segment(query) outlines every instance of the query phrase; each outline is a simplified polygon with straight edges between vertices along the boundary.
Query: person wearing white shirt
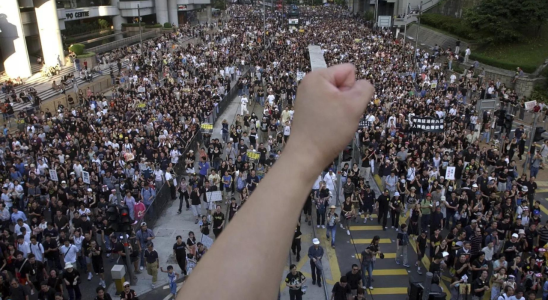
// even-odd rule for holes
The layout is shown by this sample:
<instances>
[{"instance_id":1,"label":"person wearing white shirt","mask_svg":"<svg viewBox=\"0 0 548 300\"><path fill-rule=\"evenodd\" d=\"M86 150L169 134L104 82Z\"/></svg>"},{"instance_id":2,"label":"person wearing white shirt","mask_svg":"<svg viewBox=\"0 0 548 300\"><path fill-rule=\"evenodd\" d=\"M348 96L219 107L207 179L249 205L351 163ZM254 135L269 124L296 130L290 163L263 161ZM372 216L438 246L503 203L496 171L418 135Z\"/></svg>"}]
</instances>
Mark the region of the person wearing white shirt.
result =
<instances>
[{"instance_id":1,"label":"person wearing white shirt","mask_svg":"<svg viewBox=\"0 0 548 300\"><path fill-rule=\"evenodd\" d=\"M22 221L18 221L14 228L16 235L21 235L23 234L21 228L25 228L26 232L25 233L25 240L27 240L26 235L28 235L28 240L30 243L30 236L31 230L28 224L27 224Z\"/></svg>"},{"instance_id":2,"label":"person wearing white shirt","mask_svg":"<svg viewBox=\"0 0 548 300\"><path fill-rule=\"evenodd\" d=\"M30 249L29 242L24 241L23 237L19 236L17 238L17 242L16 246L18 251L22 252L24 258L28 258L27 257L30 252Z\"/></svg>"},{"instance_id":3,"label":"person wearing white shirt","mask_svg":"<svg viewBox=\"0 0 548 300\"><path fill-rule=\"evenodd\" d=\"M160 166L156 166L156 168L154 171L155 180L156 184L155 183L156 188L158 188L162 186L164 178L164 172L158 167Z\"/></svg>"},{"instance_id":4,"label":"person wearing white shirt","mask_svg":"<svg viewBox=\"0 0 548 300\"><path fill-rule=\"evenodd\" d=\"M470 55L471 55L471 51L469 47L467 47L467 50L466 48L465 53L464 62L467 63Z\"/></svg>"},{"instance_id":5,"label":"person wearing white shirt","mask_svg":"<svg viewBox=\"0 0 548 300\"><path fill-rule=\"evenodd\" d=\"M457 77L455 76L457 75L453 74L450 76L450 83L454 83L455 82Z\"/></svg>"},{"instance_id":6,"label":"person wearing white shirt","mask_svg":"<svg viewBox=\"0 0 548 300\"><path fill-rule=\"evenodd\" d=\"M273 105L274 104L275 96L273 94L269 94L267 97L267 101L268 100L270 105Z\"/></svg>"},{"instance_id":7,"label":"person wearing white shirt","mask_svg":"<svg viewBox=\"0 0 548 300\"><path fill-rule=\"evenodd\" d=\"M241 115L245 115L245 114L249 113L247 108L247 104L249 101L245 94L241 96Z\"/></svg>"},{"instance_id":8,"label":"person wearing white shirt","mask_svg":"<svg viewBox=\"0 0 548 300\"><path fill-rule=\"evenodd\" d=\"M319 190L321 181L322 181L322 177L320 173L317 178L313 185L312 190L314 193L315 196L318 190Z\"/></svg>"},{"instance_id":9,"label":"person wearing white shirt","mask_svg":"<svg viewBox=\"0 0 548 300\"><path fill-rule=\"evenodd\" d=\"M179 158L181 155L181 153L175 148L170 151L171 162L174 166L175 165L178 163Z\"/></svg>"},{"instance_id":10,"label":"person wearing white shirt","mask_svg":"<svg viewBox=\"0 0 548 300\"><path fill-rule=\"evenodd\" d=\"M38 260L39 261L44 262L44 249L42 244L38 242L37 241L36 237L32 237L29 246L30 253L34 254L37 261Z\"/></svg>"},{"instance_id":11,"label":"person wearing white shirt","mask_svg":"<svg viewBox=\"0 0 548 300\"><path fill-rule=\"evenodd\" d=\"M77 160L76 160L73 166L74 171L77 178L80 178L82 174L83 168L79 161Z\"/></svg>"},{"instance_id":12,"label":"person wearing white shirt","mask_svg":"<svg viewBox=\"0 0 548 300\"><path fill-rule=\"evenodd\" d=\"M68 263L75 264L77 259L78 253L79 251L77 247L71 244L70 243L69 239L64 240L64 245L59 248L59 253L60 251L66 265Z\"/></svg>"},{"instance_id":13,"label":"person wearing white shirt","mask_svg":"<svg viewBox=\"0 0 548 300\"><path fill-rule=\"evenodd\" d=\"M328 173L324 176L324 181L326 185L326 189L327 188L331 191L335 191L335 184L337 179L336 175L333 171L333 169L330 169Z\"/></svg>"}]
</instances>

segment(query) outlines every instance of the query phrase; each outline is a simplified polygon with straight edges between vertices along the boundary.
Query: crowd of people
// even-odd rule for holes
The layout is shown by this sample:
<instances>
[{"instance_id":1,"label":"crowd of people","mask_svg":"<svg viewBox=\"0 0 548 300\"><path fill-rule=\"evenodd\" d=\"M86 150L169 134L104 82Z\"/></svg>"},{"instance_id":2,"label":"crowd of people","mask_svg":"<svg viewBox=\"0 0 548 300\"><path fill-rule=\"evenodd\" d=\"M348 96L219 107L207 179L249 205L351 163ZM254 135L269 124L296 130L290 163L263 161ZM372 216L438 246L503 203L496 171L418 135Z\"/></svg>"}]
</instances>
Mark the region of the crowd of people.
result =
<instances>
[{"instance_id":1,"label":"crowd of people","mask_svg":"<svg viewBox=\"0 0 548 300\"><path fill-rule=\"evenodd\" d=\"M548 228L541 223L539 202L535 200L535 176L519 175L515 155L522 160L524 142L530 138L521 127L500 149L485 144L495 126L495 117L475 111L476 100L486 93L502 99L516 99L514 92L494 82L479 82L471 75L457 78L440 63L447 59L439 50L419 50L395 37L391 31L374 28L338 7L301 7L300 28L289 28L280 12L268 14L264 33L262 12L249 6L230 6L229 19L198 27L182 26L174 32L146 41L142 52L138 46L127 46L97 60L106 64L129 60L129 68L109 75L117 85L110 99L91 93L79 93L81 108L66 108L25 116L27 130L1 135L2 150L0 210L3 284L0 293L15 300L33 291L49 300L67 293L70 300L82 298L79 287L83 277L98 284L97 299L105 299L104 259L118 257L125 264L125 254L120 235L114 233L105 215L110 203L127 206L138 231L130 233L131 265L136 274L146 269L155 284L159 267L153 244L154 234L144 221L145 214L157 215L152 206L159 188L167 184L172 200L179 198L179 213L190 209L202 234L218 237L274 164L291 135L294 101L299 78L310 70L308 44L321 45L327 64L353 63L357 69L356 77L373 82L377 92L364 115L365 125L357 131L360 155L355 163L329 165L315 183L305 206L302 225L311 224L314 209L318 227L325 227L334 248L338 224L350 234L349 225L364 214L363 222L372 221L371 214L376 211L384 230L389 230L388 219L398 242L397 262L408 268L407 246L416 242L418 253L417 270L421 272L419 261L426 256L438 282L444 269L453 275L450 289L453 299L462 299L464 292L480 299L488 288L493 299L543 290L546 276L544 246L548 241ZM361 300L365 289L371 289L375 257L383 255L376 238L362 253L362 260L333 289L338 298L348 290ZM230 89L237 89L241 108L234 120L223 120L220 140L201 133L201 124L212 124L219 116L218 106ZM183 276L208 250L191 235L185 243L179 236L173 250ZM413 129L413 116L444 118L446 127L441 134L419 131ZM313 275L312 282L321 286L321 252L316 241L308 252ZM305 277L293 268L287 278L291 299L301 299ZM221 190L228 214L208 203L206 192ZM375 195L368 184L376 173L382 178L382 195ZM540 148L529 163L537 171L548 153ZM300 261L300 222L296 231L292 251ZM181 46L178 42L189 35L202 42ZM167 271L171 288L179 274L171 266ZM135 297L128 284L124 284L123 300ZM198 149L186 151L193 139L201 140ZM450 167L455 167L451 179L443 178ZM343 203L335 203L335 192L343 196ZM185 174L176 174L174 169L182 164ZM341 187L337 187L337 171L341 171Z\"/></svg>"}]
</instances>

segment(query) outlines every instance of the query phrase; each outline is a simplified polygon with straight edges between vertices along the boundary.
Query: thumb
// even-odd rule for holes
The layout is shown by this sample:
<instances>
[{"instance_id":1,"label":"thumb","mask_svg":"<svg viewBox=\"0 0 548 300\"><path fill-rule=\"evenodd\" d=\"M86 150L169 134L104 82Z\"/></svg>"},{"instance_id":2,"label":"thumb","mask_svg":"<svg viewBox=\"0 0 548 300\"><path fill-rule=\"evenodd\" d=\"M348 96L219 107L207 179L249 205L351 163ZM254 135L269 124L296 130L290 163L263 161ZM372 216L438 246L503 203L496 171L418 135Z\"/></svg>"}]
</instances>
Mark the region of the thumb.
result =
<instances>
[{"instance_id":1,"label":"thumb","mask_svg":"<svg viewBox=\"0 0 548 300\"><path fill-rule=\"evenodd\" d=\"M371 100L373 96L375 89L369 81L364 79L365 80L360 80L355 82L353 86L348 90L342 93L349 99L350 104L354 106L354 108L360 112L360 113L364 111Z\"/></svg>"}]
</instances>

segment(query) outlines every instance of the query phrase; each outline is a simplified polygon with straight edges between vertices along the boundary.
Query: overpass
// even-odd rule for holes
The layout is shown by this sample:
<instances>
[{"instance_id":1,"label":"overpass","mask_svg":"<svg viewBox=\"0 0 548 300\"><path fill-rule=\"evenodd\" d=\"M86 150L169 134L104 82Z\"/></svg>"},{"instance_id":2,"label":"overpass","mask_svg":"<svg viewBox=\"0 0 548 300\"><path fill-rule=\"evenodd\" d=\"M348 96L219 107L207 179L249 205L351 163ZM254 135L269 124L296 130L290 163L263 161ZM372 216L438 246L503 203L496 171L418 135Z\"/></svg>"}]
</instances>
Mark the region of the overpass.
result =
<instances>
[{"instance_id":1,"label":"overpass","mask_svg":"<svg viewBox=\"0 0 548 300\"><path fill-rule=\"evenodd\" d=\"M310 58L311 70L313 71L318 69L327 68L327 65L324 58L323 53L323 52L320 46L313 45L309 45L308 48Z\"/></svg>"}]
</instances>

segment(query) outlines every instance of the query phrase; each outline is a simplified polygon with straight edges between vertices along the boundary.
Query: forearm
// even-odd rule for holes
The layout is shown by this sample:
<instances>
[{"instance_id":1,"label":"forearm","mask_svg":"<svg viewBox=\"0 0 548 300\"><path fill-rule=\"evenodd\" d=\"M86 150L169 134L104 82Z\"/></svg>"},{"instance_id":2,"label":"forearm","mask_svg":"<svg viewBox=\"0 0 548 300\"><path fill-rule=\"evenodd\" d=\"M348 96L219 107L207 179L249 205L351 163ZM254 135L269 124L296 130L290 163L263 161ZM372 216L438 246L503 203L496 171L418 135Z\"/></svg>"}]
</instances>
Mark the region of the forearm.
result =
<instances>
[{"instance_id":1,"label":"forearm","mask_svg":"<svg viewBox=\"0 0 548 300\"><path fill-rule=\"evenodd\" d=\"M316 176L321 170L310 157L302 156L288 148L269 174L251 197L225 232L210 250L211 254L204 257L190 278L192 289L183 289L178 299L197 298L249 299L256 298L257 294L270 295L276 295L279 288L279 277L282 272L288 249L291 243L291 239L300 209L306 200L306 196L314 182ZM205 282L218 282L221 289L210 289L206 287ZM240 270L237 276L227 277L225 273L236 269ZM280 242L274 248L267 242L273 239ZM269 268L273 272L263 272L264 268L257 268L258 265ZM211 274L208 270L217 269L222 271ZM231 257L230 261L222 258L224 257ZM252 228L248 224L255 224Z\"/></svg>"}]
</instances>

